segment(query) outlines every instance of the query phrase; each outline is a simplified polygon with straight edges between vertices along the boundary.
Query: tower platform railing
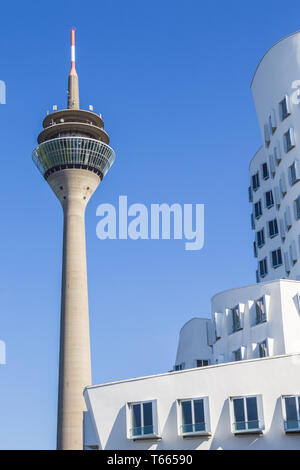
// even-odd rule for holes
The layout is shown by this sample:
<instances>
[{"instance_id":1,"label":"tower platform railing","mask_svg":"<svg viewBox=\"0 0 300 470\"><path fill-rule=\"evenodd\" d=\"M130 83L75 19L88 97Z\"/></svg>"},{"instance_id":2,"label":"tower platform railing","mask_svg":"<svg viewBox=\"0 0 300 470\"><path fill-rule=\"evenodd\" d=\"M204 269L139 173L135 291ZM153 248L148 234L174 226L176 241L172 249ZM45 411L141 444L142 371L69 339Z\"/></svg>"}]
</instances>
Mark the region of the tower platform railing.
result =
<instances>
[{"instance_id":1,"label":"tower platform railing","mask_svg":"<svg viewBox=\"0 0 300 470\"><path fill-rule=\"evenodd\" d=\"M115 159L115 152L110 146L98 140L92 139L88 137L74 136L60 137L46 141L38 146L32 153L32 158L34 163L42 174L46 179L52 172L67 168L81 168L91 170L99 174L102 179L111 167Z\"/></svg>"}]
</instances>

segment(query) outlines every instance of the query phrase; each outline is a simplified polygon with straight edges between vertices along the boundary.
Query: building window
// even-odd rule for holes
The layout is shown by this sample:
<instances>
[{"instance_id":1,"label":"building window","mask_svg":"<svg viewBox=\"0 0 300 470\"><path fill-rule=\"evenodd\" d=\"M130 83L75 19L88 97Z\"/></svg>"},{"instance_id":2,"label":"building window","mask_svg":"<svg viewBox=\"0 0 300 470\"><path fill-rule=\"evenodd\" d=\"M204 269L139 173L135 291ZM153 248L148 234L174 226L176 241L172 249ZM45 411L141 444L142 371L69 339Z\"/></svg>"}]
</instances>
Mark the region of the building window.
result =
<instances>
[{"instance_id":1,"label":"building window","mask_svg":"<svg viewBox=\"0 0 300 470\"><path fill-rule=\"evenodd\" d=\"M290 264L288 252L284 252L284 261L285 269L288 276L290 272Z\"/></svg>"},{"instance_id":2,"label":"building window","mask_svg":"<svg viewBox=\"0 0 300 470\"><path fill-rule=\"evenodd\" d=\"M270 144L271 137L270 136L270 131L267 123L266 125L265 123L264 128L264 132L265 146L268 148Z\"/></svg>"},{"instance_id":3,"label":"building window","mask_svg":"<svg viewBox=\"0 0 300 470\"><path fill-rule=\"evenodd\" d=\"M209 365L209 360L196 360L196 365L197 369L199 367L204 367Z\"/></svg>"},{"instance_id":4,"label":"building window","mask_svg":"<svg viewBox=\"0 0 300 470\"><path fill-rule=\"evenodd\" d=\"M272 265L274 269L282 265L282 257L281 250L280 248L271 252Z\"/></svg>"},{"instance_id":5,"label":"building window","mask_svg":"<svg viewBox=\"0 0 300 470\"><path fill-rule=\"evenodd\" d=\"M254 217L252 212L251 215L251 226L252 230L255 230L255 222Z\"/></svg>"},{"instance_id":6,"label":"building window","mask_svg":"<svg viewBox=\"0 0 300 470\"><path fill-rule=\"evenodd\" d=\"M280 219L279 222L280 233L282 240L283 241L284 241L286 237L285 232L285 225L283 219Z\"/></svg>"},{"instance_id":7,"label":"building window","mask_svg":"<svg viewBox=\"0 0 300 470\"><path fill-rule=\"evenodd\" d=\"M262 212L262 207L261 200L260 200L254 204L254 209L255 217L257 220L260 216L261 218Z\"/></svg>"},{"instance_id":8,"label":"building window","mask_svg":"<svg viewBox=\"0 0 300 470\"><path fill-rule=\"evenodd\" d=\"M265 242L264 231L264 229L261 229L261 230L257 232L257 247L259 247L259 248L263 246Z\"/></svg>"},{"instance_id":9,"label":"building window","mask_svg":"<svg viewBox=\"0 0 300 470\"><path fill-rule=\"evenodd\" d=\"M232 309L231 308L232 320L232 332L236 332L242 329L243 328L242 323L242 314L240 310L239 305L237 305L237 306Z\"/></svg>"},{"instance_id":10,"label":"building window","mask_svg":"<svg viewBox=\"0 0 300 470\"><path fill-rule=\"evenodd\" d=\"M269 237L272 238L278 235L279 232L278 227L277 219L276 218L268 222L269 233Z\"/></svg>"},{"instance_id":11,"label":"building window","mask_svg":"<svg viewBox=\"0 0 300 470\"><path fill-rule=\"evenodd\" d=\"M284 428L286 432L300 431L300 396L283 396L284 408Z\"/></svg>"},{"instance_id":12,"label":"building window","mask_svg":"<svg viewBox=\"0 0 300 470\"><path fill-rule=\"evenodd\" d=\"M287 132L284 135L284 139L285 151L288 152L295 147L295 141L294 132L293 128L289 128Z\"/></svg>"},{"instance_id":13,"label":"building window","mask_svg":"<svg viewBox=\"0 0 300 470\"><path fill-rule=\"evenodd\" d=\"M276 171L274 159L273 155L271 155L273 154L269 155L269 162L271 174L273 178L274 178Z\"/></svg>"},{"instance_id":14,"label":"building window","mask_svg":"<svg viewBox=\"0 0 300 470\"><path fill-rule=\"evenodd\" d=\"M259 178L259 173L257 172L256 174L252 175L252 187L255 192L259 187L260 185Z\"/></svg>"},{"instance_id":15,"label":"building window","mask_svg":"<svg viewBox=\"0 0 300 470\"><path fill-rule=\"evenodd\" d=\"M266 276L268 272L267 267L267 258L262 259L264 260L259 261L259 271L260 277L264 277Z\"/></svg>"},{"instance_id":16,"label":"building window","mask_svg":"<svg viewBox=\"0 0 300 470\"><path fill-rule=\"evenodd\" d=\"M285 95L285 96L281 102L279 104L279 109L280 119L283 120L285 119L291 114L290 111L289 99L287 95Z\"/></svg>"},{"instance_id":17,"label":"building window","mask_svg":"<svg viewBox=\"0 0 300 470\"><path fill-rule=\"evenodd\" d=\"M270 115L269 114L268 122L271 135L272 134L274 134L276 130L277 127L276 118L275 110L273 108L272 111Z\"/></svg>"},{"instance_id":18,"label":"building window","mask_svg":"<svg viewBox=\"0 0 300 470\"><path fill-rule=\"evenodd\" d=\"M291 207L287 206L284 214L285 226L286 230L289 231L292 226L292 221L290 208Z\"/></svg>"},{"instance_id":19,"label":"building window","mask_svg":"<svg viewBox=\"0 0 300 470\"><path fill-rule=\"evenodd\" d=\"M184 370L185 366L185 365L184 361L183 363L177 364L174 366L174 371L177 371Z\"/></svg>"},{"instance_id":20,"label":"building window","mask_svg":"<svg viewBox=\"0 0 300 470\"><path fill-rule=\"evenodd\" d=\"M280 163L282 158L281 152L280 143L281 142L277 141L273 151L276 164L277 164L278 167Z\"/></svg>"},{"instance_id":21,"label":"building window","mask_svg":"<svg viewBox=\"0 0 300 470\"><path fill-rule=\"evenodd\" d=\"M297 251L295 239L294 241L293 239L289 247L289 252L291 264L293 267L297 261Z\"/></svg>"},{"instance_id":22,"label":"building window","mask_svg":"<svg viewBox=\"0 0 300 470\"><path fill-rule=\"evenodd\" d=\"M269 178L269 172L267 163L266 162L262 164L262 178L265 180Z\"/></svg>"},{"instance_id":23,"label":"building window","mask_svg":"<svg viewBox=\"0 0 300 470\"><path fill-rule=\"evenodd\" d=\"M240 433L255 433L262 432L264 427L259 415L259 411L258 396L249 396L247 397L242 397L232 398L233 418L233 431L235 434Z\"/></svg>"},{"instance_id":24,"label":"building window","mask_svg":"<svg viewBox=\"0 0 300 470\"><path fill-rule=\"evenodd\" d=\"M298 198L294 201L295 217L296 220L300 219L300 196L298 196Z\"/></svg>"},{"instance_id":25,"label":"building window","mask_svg":"<svg viewBox=\"0 0 300 470\"><path fill-rule=\"evenodd\" d=\"M253 242L254 257L257 258L258 254L257 253L257 248L256 241Z\"/></svg>"},{"instance_id":26,"label":"building window","mask_svg":"<svg viewBox=\"0 0 300 470\"><path fill-rule=\"evenodd\" d=\"M280 180L279 181L279 185L281 196L283 199L287 192L287 190L286 183L284 174L281 174Z\"/></svg>"},{"instance_id":27,"label":"building window","mask_svg":"<svg viewBox=\"0 0 300 470\"><path fill-rule=\"evenodd\" d=\"M249 202L253 202L253 195L251 186L249 186L248 189L248 194Z\"/></svg>"},{"instance_id":28,"label":"building window","mask_svg":"<svg viewBox=\"0 0 300 470\"><path fill-rule=\"evenodd\" d=\"M153 401L145 401L147 402L142 402L130 404L130 420L131 424L130 429L130 438L134 439L139 438L146 438L158 436L157 427L155 423L154 414L155 402Z\"/></svg>"},{"instance_id":29,"label":"building window","mask_svg":"<svg viewBox=\"0 0 300 470\"><path fill-rule=\"evenodd\" d=\"M267 340L261 341L263 342L258 343L258 352L259 358L268 357L268 351Z\"/></svg>"},{"instance_id":30,"label":"building window","mask_svg":"<svg viewBox=\"0 0 300 470\"><path fill-rule=\"evenodd\" d=\"M209 431L209 425L207 417L208 413L208 408L205 398L194 398L196 399L181 400L179 401L180 417L180 434L183 436L194 434L207 434Z\"/></svg>"},{"instance_id":31,"label":"building window","mask_svg":"<svg viewBox=\"0 0 300 470\"><path fill-rule=\"evenodd\" d=\"M293 185L300 180L299 165L299 164L298 160L295 160L289 168L289 173L290 181L291 185Z\"/></svg>"},{"instance_id":32,"label":"building window","mask_svg":"<svg viewBox=\"0 0 300 470\"><path fill-rule=\"evenodd\" d=\"M242 352L240 347L238 350L237 348L237 350L233 352L234 357L234 361L241 361L242 359Z\"/></svg>"},{"instance_id":33,"label":"building window","mask_svg":"<svg viewBox=\"0 0 300 470\"><path fill-rule=\"evenodd\" d=\"M264 297L262 297L256 301L255 304L256 320L256 324L258 324L262 323L266 321L266 307Z\"/></svg>"},{"instance_id":34,"label":"building window","mask_svg":"<svg viewBox=\"0 0 300 470\"><path fill-rule=\"evenodd\" d=\"M265 192L265 204L267 208L269 208L273 206L274 204L274 200L272 190Z\"/></svg>"}]
</instances>

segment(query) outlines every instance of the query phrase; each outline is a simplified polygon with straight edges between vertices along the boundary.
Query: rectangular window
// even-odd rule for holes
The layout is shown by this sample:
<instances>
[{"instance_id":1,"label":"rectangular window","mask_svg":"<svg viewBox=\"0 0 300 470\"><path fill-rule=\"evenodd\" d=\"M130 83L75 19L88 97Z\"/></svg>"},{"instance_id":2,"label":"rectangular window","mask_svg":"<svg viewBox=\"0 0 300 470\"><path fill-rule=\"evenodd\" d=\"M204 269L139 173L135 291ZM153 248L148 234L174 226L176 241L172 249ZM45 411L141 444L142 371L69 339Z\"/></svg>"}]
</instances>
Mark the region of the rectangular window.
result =
<instances>
[{"instance_id":1,"label":"rectangular window","mask_svg":"<svg viewBox=\"0 0 300 470\"><path fill-rule=\"evenodd\" d=\"M281 150L280 143L281 142L277 141L273 151L276 164L277 164L278 167L280 163L282 158L281 154Z\"/></svg>"},{"instance_id":2,"label":"rectangular window","mask_svg":"<svg viewBox=\"0 0 300 470\"><path fill-rule=\"evenodd\" d=\"M300 219L300 196L298 196L298 197L294 202L295 218L296 220Z\"/></svg>"},{"instance_id":3,"label":"rectangular window","mask_svg":"<svg viewBox=\"0 0 300 470\"><path fill-rule=\"evenodd\" d=\"M248 189L248 194L249 202L253 202L253 195L251 186L249 186Z\"/></svg>"},{"instance_id":4,"label":"rectangular window","mask_svg":"<svg viewBox=\"0 0 300 470\"><path fill-rule=\"evenodd\" d=\"M300 431L300 396L283 396L284 406L284 416L285 414L284 427L286 432Z\"/></svg>"},{"instance_id":5,"label":"rectangular window","mask_svg":"<svg viewBox=\"0 0 300 470\"><path fill-rule=\"evenodd\" d=\"M297 251L295 239L294 241L293 239L289 247L289 252L291 264L293 266L297 261Z\"/></svg>"},{"instance_id":6,"label":"rectangular window","mask_svg":"<svg viewBox=\"0 0 300 470\"><path fill-rule=\"evenodd\" d=\"M260 277L264 277L266 276L268 272L267 267L267 258L262 259L264 260L259 261L259 271Z\"/></svg>"},{"instance_id":7,"label":"rectangular window","mask_svg":"<svg viewBox=\"0 0 300 470\"><path fill-rule=\"evenodd\" d=\"M242 320L241 315L242 315L238 304L237 306L232 309L231 308L232 318L232 332L236 332L242 329Z\"/></svg>"},{"instance_id":8,"label":"rectangular window","mask_svg":"<svg viewBox=\"0 0 300 470\"><path fill-rule=\"evenodd\" d=\"M250 397L242 397L232 398L233 410L233 419L234 417L233 429L234 433L251 432L261 432L263 428L261 421L259 418L258 401L256 396L252 396Z\"/></svg>"},{"instance_id":9,"label":"rectangular window","mask_svg":"<svg viewBox=\"0 0 300 470\"><path fill-rule=\"evenodd\" d=\"M273 268L276 268L282 265L282 257L281 250L279 247L279 249L272 251L271 254L272 264Z\"/></svg>"},{"instance_id":10,"label":"rectangular window","mask_svg":"<svg viewBox=\"0 0 300 470\"><path fill-rule=\"evenodd\" d=\"M289 275L290 271L290 264L288 252L285 252L284 255L284 261L286 273Z\"/></svg>"},{"instance_id":11,"label":"rectangular window","mask_svg":"<svg viewBox=\"0 0 300 470\"><path fill-rule=\"evenodd\" d=\"M197 369L199 367L204 367L209 365L209 360L196 360L196 365Z\"/></svg>"},{"instance_id":12,"label":"rectangular window","mask_svg":"<svg viewBox=\"0 0 300 470\"><path fill-rule=\"evenodd\" d=\"M269 233L269 237L272 238L278 235L279 232L278 227L277 219L276 218L268 222Z\"/></svg>"},{"instance_id":13,"label":"rectangular window","mask_svg":"<svg viewBox=\"0 0 300 470\"><path fill-rule=\"evenodd\" d=\"M271 138L270 137L270 131L267 123L266 125L265 123L264 128L264 132L265 146L268 147L269 147Z\"/></svg>"},{"instance_id":14,"label":"rectangular window","mask_svg":"<svg viewBox=\"0 0 300 470\"><path fill-rule=\"evenodd\" d=\"M181 416L181 425L180 434L184 436L185 435L198 434L203 434L207 433L208 429L205 417L205 399L201 398L195 398L197 399L182 400L181 399L179 403Z\"/></svg>"},{"instance_id":15,"label":"rectangular window","mask_svg":"<svg viewBox=\"0 0 300 470\"><path fill-rule=\"evenodd\" d=\"M274 158L272 154L270 155L269 156L269 160L270 170L273 178L274 178L276 171Z\"/></svg>"},{"instance_id":16,"label":"rectangular window","mask_svg":"<svg viewBox=\"0 0 300 470\"><path fill-rule=\"evenodd\" d=\"M180 363L182 364L176 364L174 367L174 371L179 371L184 369L185 365L185 363Z\"/></svg>"},{"instance_id":17,"label":"rectangular window","mask_svg":"<svg viewBox=\"0 0 300 470\"><path fill-rule=\"evenodd\" d=\"M256 241L253 242L254 257L257 258L258 254L257 256L257 248Z\"/></svg>"},{"instance_id":18,"label":"rectangular window","mask_svg":"<svg viewBox=\"0 0 300 470\"><path fill-rule=\"evenodd\" d=\"M283 219L279 219L279 223L280 233L282 240L284 241L286 237L285 232L285 225Z\"/></svg>"},{"instance_id":19,"label":"rectangular window","mask_svg":"<svg viewBox=\"0 0 300 470\"><path fill-rule=\"evenodd\" d=\"M283 199L287 192L286 182L284 174L281 174L280 180L279 181L279 185L281 196Z\"/></svg>"},{"instance_id":20,"label":"rectangular window","mask_svg":"<svg viewBox=\"0 0 300 470\"><path fill-rule=\"evenodd\" d=\"M267 340L265 340L260 343L258 343L258 350L259 356L260 358L267 357L268 357L268 353Z\"/></svg>"},{"instance_id":21,"label":"rectangular window","mask_svg":"<svg viewBox=\"0 0 300 470\"><path fill-rule=\"evenodd\" d=\"M300 180L299 164L298 160L295 160L289 168L289 170L290 184L293 185Z\"/></svg>"},{"instance_id":22,"label":"rectangular window","mask_svg":"<svg viewBox=\"0 0 300 470\"><path fill-rule=\"evenodd\" d=\"M265 180L269 178L269 172L267 163L266 162L262 164L262 178Z\"/></svg>"},{"instance_id":23,"label":"rectangular window","mask_svg":"<svg viewBox=\"0 0 300 470\"><path fill-rule=\"evenodd\" d=\"M256 301L255 302L256 320L256 324L258 324L262 323L266 321L266 309L264 297L262 297Z\"/></svg>"},{"instance_id":24,"label":"rectangular window","mask_svg":"<svg viewBox=\"0 0 300 470\"><path fill-rule=\"evenodd\" d=\"M252 230L255 230L255 222L253 213L251 213L251 226Z\"/></svg>"},{"instance_id":25,"label":"rectangular window","mask_svg":"<svg viewBox=\"0 0 300 470\"><path fill-rule=\"evenodd\" d=\"M142 402L130 404L130 416L131 420L130 437L134 439L143 437L146 438L152 436L157 435L157 430L155 430L154 422L153 409L154 401L148 401L146 402Z\"/></svg>"},{"instance_id":26,"label":"rectangular window","mask_svg":"<svg viewBox=\"0 0 300 470\"><path fill-rule=\"evenodd\" d=\"M287 132L284 135L284 141L285 151L288 152L295 147L295 141L294 132L293 128L289 128Z\"/></svg>"},{"instance_id":27,"label":"rectangular window","mask_svg":"<svg viewBox=\"0 0 300 470\"><path fill-rule=\"evenodd\" d=\"M252 176L252 187L255 192L259 187L260 185L259 178L259 174L258 172Z\"/></svg>"},{"instance_id":28,"label":"rectangular window","mask_svg":"<svg viewBox=\"0 0 300 470\"><path fill-rule=\"evenodd\" d=\"M290 111L289 99L287 95L285 95L285 96L281 102L279 104L279 112L281 120L283 120L285 119L291 114Z\"/></svg>"},{"instance_id":29,"label":"rectangular window","mask_svg":"<svg viewBox=\"0 0 300 470\"><path fill-rule=\"evenodd\" d=\"M276 130L277 126L275 110L273 108L269 116L268 121L270 132L272 134L274 134Z\"/></svg>"},{"instance_id":30,"label":"rectangular window","mask_svg":"<svg viewBox=\"0 0 300 470\"><path fill-rule=\"evenodd\" d=\"M262 207L261 200L260 200L254 204L254 209L255 217L257 220L260 216L261 218L262 212Z\"/></svg>"},{"instance_id":31,"label":"rectangular window","mask_svg":"<svg viewBox=\"0 0 300 470\"><path fill-rule=\"evenodd\" d=\"M274 204L274 200L272 190L265 192L265 204L267 208L269 208L273 206Z\"/></svg>"},{"instance_id":32,"label":"rectangular window","mask_svg":"<svg viewBox=\"0 0 300 470\"><path fill-rule=\"evenodd\" d=\"M261 229L261 230L257 232L257 247L259 247L259 248L263 246L265 242L264 231L264 229Z\"/></svg>"},{"instance_id":33,"label":"rectangular window","mask_svg":"<svg viewBox=\"0 0 300 470\"><path fill-rule=\"evenodd\" d=\"M241 348L237 349L239 350L234 351L234 360L236 361L240 361L242 358Z\"/></svg>"},{"instance_id":34,"label":"rectangular window","mask_svg":"<svg viewBox=\"0 0 300 470\"><path fill-rule=\"evenodd\" d=\"M292 226L292 221L290 208L291 207L287 206L285 211L284 214L285 227L288 232Z\"/></svg>"}]
</instances>

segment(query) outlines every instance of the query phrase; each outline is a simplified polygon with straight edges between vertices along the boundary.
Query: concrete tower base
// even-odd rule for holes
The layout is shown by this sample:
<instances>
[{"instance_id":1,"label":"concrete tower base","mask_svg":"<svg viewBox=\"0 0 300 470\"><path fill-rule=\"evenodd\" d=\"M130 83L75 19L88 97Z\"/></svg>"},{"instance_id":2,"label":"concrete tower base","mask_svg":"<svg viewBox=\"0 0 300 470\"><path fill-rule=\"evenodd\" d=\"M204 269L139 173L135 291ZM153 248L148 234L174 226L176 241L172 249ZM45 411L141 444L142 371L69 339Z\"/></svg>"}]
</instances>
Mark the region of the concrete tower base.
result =
<instances>
[{"instance_id":1,"label":"concrete tower base","mask_svg":"<svg viewBox=\"0 0 300 470\"><path fill-rule=\"evenodd\" d=\"M85 209L88 202L100 182L99 176L89 170L71 169L66 169L51 174L47 180L52 189L62 204L64 215L64 229L63 252L60 346L59 385L57 438L57 449L74 450L83 448L83 411L86 410L83 395L84 387L91 385L91 368L88 299L85 230Z\"/></svg>"}]
</instances>

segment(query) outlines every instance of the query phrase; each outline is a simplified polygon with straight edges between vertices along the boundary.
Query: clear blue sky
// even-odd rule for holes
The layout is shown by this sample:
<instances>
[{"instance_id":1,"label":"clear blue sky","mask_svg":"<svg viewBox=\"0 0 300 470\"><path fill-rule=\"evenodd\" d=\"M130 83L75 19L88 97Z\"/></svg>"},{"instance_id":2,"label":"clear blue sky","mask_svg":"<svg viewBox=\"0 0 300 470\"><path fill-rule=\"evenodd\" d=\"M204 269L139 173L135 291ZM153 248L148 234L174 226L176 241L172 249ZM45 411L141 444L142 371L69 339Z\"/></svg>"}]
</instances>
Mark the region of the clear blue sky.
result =
<instances>
[{"instance_id":1,"label":"clear blue sky","mask_svg":"<svg viewBox=\"0 0 300 470\"><path fill-rule=\"evenodd\" d=\"M210 297L218 291L255 282L255 263L252 250L253 234L250 229L250 207L247 198L249 160L262 143L249 86L258 61L273 43L300 28L300 8L295 2L288 5L278 0L251 1L203 2L199 0L125 0L77 1L53 0L49 2L6 2L1 5L0 54L0 80L5 80L7 87L7 105L0 105L1 165L1 201L0 338L7 343L7 365L0 367L0 449L51 449L55 446L62 236L62 212L57 200L30 160L45 113L56 103L61 109L66 103L67 76L69 71L69 28L77 27L77 70L79 75L82 108L93 103L95 111L103 114L105 126L117 155L116 162L89 203L86 218L93 380L97 383L170 370L174 363L179 329L190 317L210 314ZM115 204L119 195L127 195L129 203L205 203L205 247L199 252L185 251L183 241L101 241L96 238L96 207L103 202Z\"/></svg>"}]
</instances>

